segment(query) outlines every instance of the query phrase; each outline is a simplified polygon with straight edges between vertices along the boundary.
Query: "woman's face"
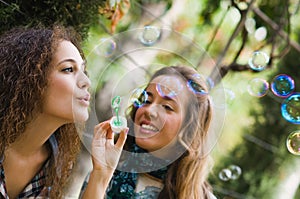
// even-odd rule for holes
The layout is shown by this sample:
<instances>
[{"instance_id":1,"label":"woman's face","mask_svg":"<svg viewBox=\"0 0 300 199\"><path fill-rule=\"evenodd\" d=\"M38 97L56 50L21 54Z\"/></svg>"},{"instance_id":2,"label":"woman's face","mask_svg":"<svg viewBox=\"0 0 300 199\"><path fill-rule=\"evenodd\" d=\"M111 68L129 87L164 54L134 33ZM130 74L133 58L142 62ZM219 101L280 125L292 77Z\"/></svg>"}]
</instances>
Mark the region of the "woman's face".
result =
<instances>
[{"instance_id":1,"label":"woman's face","mask_svg":"<svg viewBox=\"0 0 300 199\"><path fill-rule=\"evenodd\" d=\"M183 118L186 112L187 103L189 94L187 89L186 84L182 79L176 76L168 76L165 75L157 77L151 81L146 90L148 95L148 99L145 105L137 109L135 116L135 123L134 128L136 144L141 147L149 151L154 151L162 148L168 144L172 141L176 141L177 135L180 128L182 124ZM165 96L166 92L170 95Z\"/></svg>"},{"instance_id":2,"label":"woman's face","mask_svg":"<svg viewBox=\"0 0 300 199\"><path fill-rule=\"evenodd\" d=\"M85 73L85 65L83 60L77 48L69 41L64 40L60 42L51 62L52 71L49 78L49 86L46 91L45 102L43 108L43 113L55 119L64 123L68 123L76 121L82 122L88 120L88 108L89 104L90 96L88 89L91 83L89 79Z\"/></svg>"}]
</instances>

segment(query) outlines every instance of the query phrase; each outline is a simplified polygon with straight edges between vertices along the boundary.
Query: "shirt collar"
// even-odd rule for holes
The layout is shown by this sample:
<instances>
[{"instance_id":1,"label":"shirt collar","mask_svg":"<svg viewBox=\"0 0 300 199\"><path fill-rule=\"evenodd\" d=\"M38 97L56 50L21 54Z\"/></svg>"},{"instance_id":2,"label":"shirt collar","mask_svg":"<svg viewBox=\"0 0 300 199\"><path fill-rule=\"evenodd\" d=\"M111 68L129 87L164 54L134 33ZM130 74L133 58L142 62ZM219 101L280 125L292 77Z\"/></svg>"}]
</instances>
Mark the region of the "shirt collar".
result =
<instances>
[{"instance_id":1,"label":"shirt collar","mask_svg":"<svg viewBox=\"0 0 300 199\"><path fill-rule=\"evenodd\" d=\"M52 150L52 154L54 158L55 164L56 166L58 162L58 150L59 152L58 144L56 138L54 134L52 134L49 139L50 146Z\"/></svg>"}]
</instances>

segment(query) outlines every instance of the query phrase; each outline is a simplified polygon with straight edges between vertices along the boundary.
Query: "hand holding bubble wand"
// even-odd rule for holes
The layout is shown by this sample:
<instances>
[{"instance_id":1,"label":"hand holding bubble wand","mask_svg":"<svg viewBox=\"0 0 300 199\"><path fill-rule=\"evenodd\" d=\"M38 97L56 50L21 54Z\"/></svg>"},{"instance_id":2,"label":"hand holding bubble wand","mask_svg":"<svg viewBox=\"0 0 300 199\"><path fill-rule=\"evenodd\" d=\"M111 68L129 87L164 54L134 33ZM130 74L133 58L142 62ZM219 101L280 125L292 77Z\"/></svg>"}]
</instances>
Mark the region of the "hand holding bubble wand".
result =
<instances>
[{"instance_id":1,"label":"hand holding bubble wand","mask_svg":"<svg viewBox=\"0 0 300 199\"><path fill-rule=\"evenodd\" d=\"M115 116L113 116L110 122L111 127L113 132L118 133L119 133L124 129L127 127L127 121L125 117L119 115L120 106L121 102L121 97L119 96L115 96L112 100L112 101L111 105L115 113Z\"/></svg>"}]
</instances>

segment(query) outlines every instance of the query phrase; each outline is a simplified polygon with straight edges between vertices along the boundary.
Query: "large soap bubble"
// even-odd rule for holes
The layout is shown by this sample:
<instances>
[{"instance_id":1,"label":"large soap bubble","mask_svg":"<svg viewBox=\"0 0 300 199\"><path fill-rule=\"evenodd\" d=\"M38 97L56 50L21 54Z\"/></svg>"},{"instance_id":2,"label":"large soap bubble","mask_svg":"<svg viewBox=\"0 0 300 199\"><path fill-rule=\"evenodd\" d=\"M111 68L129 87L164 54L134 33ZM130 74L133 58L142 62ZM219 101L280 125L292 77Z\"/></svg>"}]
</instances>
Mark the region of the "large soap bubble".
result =
<instances>
[{"instance_id":1,"label":"large soap bubble","mask_svg":"<svg viewBox=\"0 0 300 199\"><path fill-rule=\"evenodd\" d=\"M269 87L269 83L265 80L260 78L255 78L251 80L248 85L248 93L253 96L256 97L262 97L266 95L268 91Z\"/></svg>"},{"instance_id":2,"label":"large soap bubble","mask_svg":"<svg viewBox=\"0 0 300 199\"><path fill-rule=\"evenodd\" d=\"M207 155L211 152L217 141L222 130L225 116L225 92L222 85L220 73L213 60L209 57L207 53L192 40L170 29L146 26L148 27L123 32L106 39L107 45L100 47L105 43L99 43L87 57L88 68L91 80L100 83L93 89L97 90L91 101L90 112L90 117L84 133L81 137L84 145L90 152L94 126L100 122L109 119L114 112L111 110L111 115L104 115L107 111L111 109L111 101L115 96L120 96L122 104L121 103L118 112L127 114L133 107L138 108L143 107L147 101L148 97L145 89L152 75L159 69L175 65L181 65L194 68L196 72L194 79L200 78L205 84L208 89L204 89L192 81L186 80L185 84L181 84L174 79L170 78L162 79L156 89L162 97L175 97L182 92L183 87L193 92L194 96L203 95L207 95L212 102L213 108L213 118L209 130L209 137L206 142L205 149L203 156ZM180 145L176 151L168 151L170 146L166 146L152 153L161 154L167 151L168 156L163 159L157 158L150 153L146 152L136 154L128 150L123 150L122 156L129 161L127 166L117 166L119 170L126 171L147 172L159 169L168 165L180 157L187 149ZM130 130L135 125L133 120L129 118L127 120ZM135 134L129 130L128 135L135 137ZM138 164L137 162L142 162L147 159L147 163ZM164 86L166 84L170 85L168 87Z\"/></svg>"},{"instance_id":3,"label":"large soap bubble","mask_svg":"<svg viewBox=\"0 0 300 199\"><path fill-rule=\"evenodd\" d=\"M271 85L271 89L274 94L279 97L285 98L292 94L295 88L295 84L293 79L289 76L285 74L279 74L281 75L277 75L272 81Z\"/></svg>"},{"instance_id":4,"label":"large soap bubble","mask_svg":"<svg viewBox=\"0 0 300 199\"><path fill-rule=\"evenodd\" d=\"M284 100L281 106L281 111L283 118L287 120L289 122L296 124L300 124L300 93L295 93L293 94Z\"/></svg>"},{"instance_id":5,"label":"large soap bubble","mask_svg":"<svg viewBox=\"0 0 300 199\"><path fill-rule=\"evenodd\" d=\"M252 55L248 62L250 68L255 71L260 71L264 70L269 62L269 57L265 52L259 51L254 51Z\"/></svg>"},{"instance_id":6,"label":"large soap bubble","mask_svg":"<svg viewBox=\"0 0 300 199\"><path fill-rule=\"evenodd\" d=\"M297 130L289 134L288 138L287 136L286 145L289 152L295 155L300 155L300 130Z\"/></svg>"},{"instance_id":7,"label":"large soap bubble","mask_svg":"<svg viewBox=\"0 0 300 199\"><path fill-rule=\"evenodd\" d=\"M145 45L146 46L151 46L155 44L158 40L160 37L160 29L158 27L152 26L145 26L143 30L140 34L139 38L141 43Z\"/></svg>"}]
</instances>

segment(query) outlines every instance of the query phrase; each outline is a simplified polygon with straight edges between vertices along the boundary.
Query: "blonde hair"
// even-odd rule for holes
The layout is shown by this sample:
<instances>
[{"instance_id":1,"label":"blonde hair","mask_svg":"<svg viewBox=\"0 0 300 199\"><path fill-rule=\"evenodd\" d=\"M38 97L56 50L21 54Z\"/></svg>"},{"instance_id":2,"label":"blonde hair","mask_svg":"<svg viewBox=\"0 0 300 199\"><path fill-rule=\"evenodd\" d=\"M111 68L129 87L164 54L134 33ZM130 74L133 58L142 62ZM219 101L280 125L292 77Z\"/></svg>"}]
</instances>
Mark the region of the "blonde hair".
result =
<instances>
[{"instance_id":1,"label":"blonde hair","mask_svg":"<svg viewBox=\"0 0 300 199\"><path fill-rule=\"evenodd\" d=\"M169 67L165 67L157 71L152 77L150 81L159 76L164 75L171 75L180 77L186 82L190 81L193 85L193 89L191 89L191 96L190 94L186 113L179 134L179 141L186 150L181 156L168 167L167 175L164 182L164 187L159 195L159 199L171 198L186 199L186 198L193 199L202 199L209 198L209 193L211 189L209 184L207 181L207 177L210 171L212 160L207 150L207 145L208 131L212 116L212 107L210 98L208 94L208 89L204 80L198 77L197 71L190 67L184 66L171 66ZM132 108L130 115L134 122L134 119L137 108ZM201 89L195 91L194 89Z\"/></svg>"}]
</instances>

